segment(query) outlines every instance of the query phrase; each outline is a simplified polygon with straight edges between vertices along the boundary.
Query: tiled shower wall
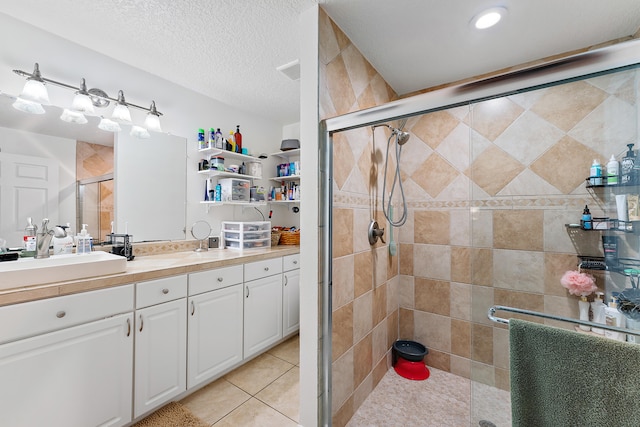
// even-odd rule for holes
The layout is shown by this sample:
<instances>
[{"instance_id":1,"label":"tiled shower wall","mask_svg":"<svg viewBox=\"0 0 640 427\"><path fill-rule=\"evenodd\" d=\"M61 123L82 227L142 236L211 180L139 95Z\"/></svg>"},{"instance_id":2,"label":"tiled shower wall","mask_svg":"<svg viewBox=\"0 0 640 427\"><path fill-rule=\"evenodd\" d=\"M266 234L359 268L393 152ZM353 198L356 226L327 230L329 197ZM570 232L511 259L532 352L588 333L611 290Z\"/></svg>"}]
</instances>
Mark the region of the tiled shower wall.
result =
<instances>
[{"instance_id":1,"label":"tiled shower wall","mask_svg":"<svg viewBox=\"0 0 640 427\"><path fill-rule=\"evenodd\" d=\"M508 390L508 330L487 320L487 308L496 303L577 318L577 301L560 286L559 279L566 270L576 268L576 253L602 256L600 232L569 234L564 224L578 222L584 205L588 203L594 216L615 216L615 206L607 195L588 192L583 182L595 157L604 165L611 154L620 155L637 136L637 76L633 70L432 113L410 119L405 127L412 137L403 147L401 163L403 181L410 208L408 222L395 233L400 242L398 256L390 256L388 247L379 243L372 249L366 240L366 228L373 217L390 232L381 212L382 183L387 131L364 128L334 135L333 154L333 363L332 396L333 425L344 426L390 366L390 347L397 337L423 342L430 350L426 360L429 365ZM398 97L334 23L321 10L320 23L320 102L322 119L386 103ZM625 287L618 278L596 274L598 286L608 292ZM626 255L638 258L638 236L628 235L623 238Z\"/></svg>"}]
</instances>

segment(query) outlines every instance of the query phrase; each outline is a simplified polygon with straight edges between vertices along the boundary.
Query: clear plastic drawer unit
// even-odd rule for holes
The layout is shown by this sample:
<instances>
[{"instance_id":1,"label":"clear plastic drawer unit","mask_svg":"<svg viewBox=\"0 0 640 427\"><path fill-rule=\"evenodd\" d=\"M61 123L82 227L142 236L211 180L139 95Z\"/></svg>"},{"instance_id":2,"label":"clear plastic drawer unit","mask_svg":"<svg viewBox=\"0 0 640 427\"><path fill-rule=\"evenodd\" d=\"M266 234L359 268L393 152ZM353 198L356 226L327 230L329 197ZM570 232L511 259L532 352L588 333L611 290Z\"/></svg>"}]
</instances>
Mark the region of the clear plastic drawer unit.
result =
<instances>
[{"instance_id":1,"label":"clear plastic drawer unit","mask_svg":"<svg viewBox=\"0 0 640 427\"><path fill-rule=\"evenodd\" d=\"M221 223L223 243L225 247L233 249L248 249L267 248L271 246L271 222L228 222L224 221Z\"/></svg>"}]
</instances>

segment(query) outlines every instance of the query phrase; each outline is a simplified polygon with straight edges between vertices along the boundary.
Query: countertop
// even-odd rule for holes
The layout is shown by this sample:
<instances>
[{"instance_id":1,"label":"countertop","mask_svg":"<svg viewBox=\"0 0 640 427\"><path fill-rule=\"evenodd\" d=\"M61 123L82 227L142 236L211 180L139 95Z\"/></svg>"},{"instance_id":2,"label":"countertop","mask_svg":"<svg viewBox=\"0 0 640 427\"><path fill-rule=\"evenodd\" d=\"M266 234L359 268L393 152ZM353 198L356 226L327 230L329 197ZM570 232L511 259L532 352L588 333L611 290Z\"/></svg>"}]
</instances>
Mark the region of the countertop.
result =
<instances>
[{"instance_id":1,"label":"countertop","mask_svg":"<svg viewBox=\"0 0 640 427\"><path fill-rule=\"evenodd\" d=\"M202 252L189 251L143 256L128 262L126 271L122 273L79 280L6 289L0 291L0 306L89 291L176 275L240 264L299 253L299 246L292 246L281 245L268 249L254 249L250 251L239 251L228 249L213 249Z\"/></svg>"}]
</instances>

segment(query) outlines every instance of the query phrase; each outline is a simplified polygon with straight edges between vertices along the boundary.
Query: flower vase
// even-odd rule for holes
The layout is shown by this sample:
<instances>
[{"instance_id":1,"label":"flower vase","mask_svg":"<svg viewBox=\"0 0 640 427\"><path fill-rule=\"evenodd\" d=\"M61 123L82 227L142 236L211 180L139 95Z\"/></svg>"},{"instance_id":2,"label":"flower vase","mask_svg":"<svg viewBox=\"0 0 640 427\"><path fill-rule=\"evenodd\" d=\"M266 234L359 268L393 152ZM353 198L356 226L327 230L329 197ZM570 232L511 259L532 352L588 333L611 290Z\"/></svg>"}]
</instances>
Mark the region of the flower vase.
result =
<instances>
[{"instance_id":1,"label":"flower vase","mask_svg":"<svg viewBox=\"0 0 640 427\"><path fill-rule=\"evenodd\" d=\"M581 296L580 300L578 301L579 311L579 319L585 321L589 321L589 309L590 305L588 301L587 300L586 296ZM590 331L591 329L589 326L579 325L579 328L584 331Z\"/></svg>"}]
</instances>

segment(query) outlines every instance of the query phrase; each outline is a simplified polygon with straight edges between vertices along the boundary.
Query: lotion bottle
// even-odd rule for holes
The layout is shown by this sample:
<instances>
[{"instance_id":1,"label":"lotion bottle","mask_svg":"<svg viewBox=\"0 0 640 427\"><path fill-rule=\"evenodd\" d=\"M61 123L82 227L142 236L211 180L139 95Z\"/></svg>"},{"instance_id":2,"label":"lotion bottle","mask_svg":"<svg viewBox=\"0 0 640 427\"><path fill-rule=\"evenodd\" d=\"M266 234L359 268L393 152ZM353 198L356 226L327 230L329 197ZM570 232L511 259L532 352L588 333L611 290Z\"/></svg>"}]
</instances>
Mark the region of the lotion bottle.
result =
<instances>
[{"instance_id":1,"label":"lotion bottle","mask_svg":"<svg viewBox=\"0 0 640 427\"><path fill-rule=\"evenodd\" d=\"M61 237L59 238L54 236L52 239L53 245L53 255L70 254L73 252L73 239L71 236L71 232L70 225L68 222L66 226L59 226L65 230L65 237Z\"/></svg>"},{"instance_id":2,"label":"lotion bottle","mask_svg":"<svg viewBox=\"0 0 640 427\"><path fill-rule=\"evenodd\" d=\"M625 328L625 318L622 314L617 307L617 299L613 296L610 303L609 301L609 306L605 308L605 318L607 326L613 326L623 328ZM613 339L620 341L626 341L626 335L623 333L613 331L605 330L604 333L605 337Z\"/></svg>"},{"instance_id":3,"label":"lotion bottle","mask_svg":"<svg viewBox=\"0 0 640 427\"><path fill-rule=\"evenodd\" d=\"M586 296L581 296L579 302L578 300L579 312L579 316L580 320L589 321L589 303ZM579 328L584 331L590 331L592 327L581 325L580 324Z\"/></svg>"},{"instance_id":4,"label":"lotion bottle","mask_svg":"<svg viewBox=\"0 0 640 427\"><path fill-rule=\"evenodd\" d=\"M590 184L593 185L602 185L602 167L598 160L599 159L594 159L590 169Z\"/></svg>"},{"instance_id":5,"label":"lotion bottle","mask_svg":"<svg viewBox=\"0 0 640 427\"><path fill-rule=\"evenodd\" d=\"M620 172L619 163L615 158L616 157L612 154L611 158L607 164L607 185L619 184L619 176Z\"/></svg>"}]
</instances>

